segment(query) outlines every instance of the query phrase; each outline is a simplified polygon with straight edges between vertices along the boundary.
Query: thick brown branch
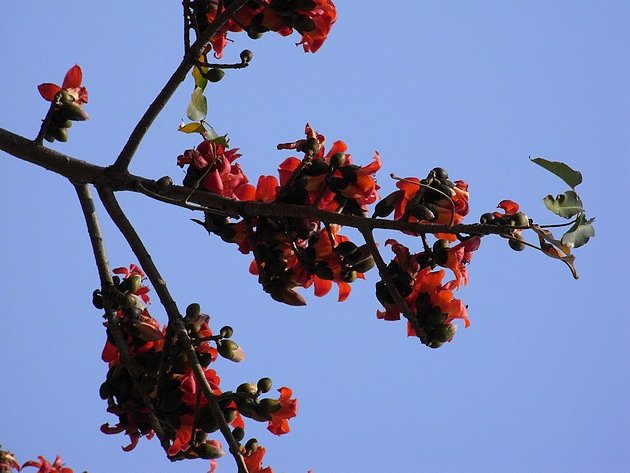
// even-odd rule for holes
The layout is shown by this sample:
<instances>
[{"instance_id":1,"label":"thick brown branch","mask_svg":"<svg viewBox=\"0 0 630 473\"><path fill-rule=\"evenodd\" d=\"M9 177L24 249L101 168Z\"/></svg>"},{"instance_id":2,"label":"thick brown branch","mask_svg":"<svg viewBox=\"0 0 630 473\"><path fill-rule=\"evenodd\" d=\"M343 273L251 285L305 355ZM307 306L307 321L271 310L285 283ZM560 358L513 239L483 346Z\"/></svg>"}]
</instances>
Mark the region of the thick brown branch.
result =
<instances>
[{"instance_id":1,"label":"thick brown branch","mask_svg":"<svg viewBox=\"0 0 630 473\"><path fill-rule=\"evenodd\" d=\"M117 171L126 171L139 145L150 126L188 74L195 60L203 51L212 37L216 34L229 18L244 6L249 0L235 0L220 16L219 14L202 35L193 43L180 64L135 127L113 166Z\"/></svg>"},{"instance_id":2,"label":"thick brown branch","mask_svg":"<svg viewBox=\"0 0 630 473\"><path fill-rule=\"evenodd\" d=\"M99 222L89 188L87 184L79 184L75 187L87 226L88 231L99 275L108 325L109 330L120 353L123 366L130 372L136 394L140 397L145 407L151 410L150 418L151 426L158 437L162 446L166 451L169 447L170 443L163 430L159 420L153 412L152 404L145 393L139 381L142 374L142 367L137 366L128 354L128 350L114 310L112 308L110 295L114 290L114 284L112 278L103 238Z\"/></svg>"},{"instance_id":3,"label":"thick brown branch","mask_svg":"<svg viewBox=\"0 0 630 473\"><path fill-rule=\"evenodd\" d=\"M207 399L212 413L215 418L224 437L229 445L229 449L237 464L239 473L248 473L247 469L240 451L239 445L232 434L231 430L219 406L217 397L213 393L198 359L185 327L179 310L168 289L165 281L162 277L138 234L122 210L110 189L104 188L99 188L99 195L108 213L127 241L139 261L141 266L152 284L158 296L168 315L169 322L190 363L196 380Z\"/></svg>"},{"instance_id":4,"label":"thick brown branch","mask_svg":"<svg viewBox=\"0 0 630 473\"><path fill-rule=\"evenodd\" d=\"M91 183L108 187L113 191L123 191L140 192L144 188L155 195L144 192L146 196L174 205L181 205L186 199L207 209L221 212L225 214L244 217L254 217L258 216L307 218L318 219L325 223L332 223L362 229L383 229L421 233L477 234L481 235L500 234L512 229L505 226L481 224L462 224L453 226L432 224L422 224L383 219L367 218L330 212L306 206L287 204L237 201L203 191L197 191L190 195L190 188L174 185L166 193L161 191L154 180L85 162L36 144L32 141L0 128L0 149L14 156L37 165L66 177L74 182Z\"/></svg>"}]
</instances>

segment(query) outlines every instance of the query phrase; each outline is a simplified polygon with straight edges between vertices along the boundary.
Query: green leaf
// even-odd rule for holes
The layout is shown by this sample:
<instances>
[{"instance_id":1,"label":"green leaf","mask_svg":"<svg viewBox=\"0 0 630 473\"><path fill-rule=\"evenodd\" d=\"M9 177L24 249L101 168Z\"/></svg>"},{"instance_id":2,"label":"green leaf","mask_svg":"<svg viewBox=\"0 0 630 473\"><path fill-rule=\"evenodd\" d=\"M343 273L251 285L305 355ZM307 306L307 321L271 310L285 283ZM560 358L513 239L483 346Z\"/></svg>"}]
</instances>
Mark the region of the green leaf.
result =
<instances>
[{"instance_id":1,"label":"green leaf","mask_svg":"<svg viewBox=\"0 0 630 473\"><path fill-rule=\"evenodd\" d=\"M186 124L185 125L183 121L182 122L178 127L178 131L189 134L192 133L202 133L202 134L207 131L206 130L203 125L203 124L198 122L194 122Z\"/></svg>"},{"instance_id":2,"label":"green leaf","mask_svg":"<svg viewBox=\"0 0 630 473\"><path fill-rule=\"evenodd\" d=\"M226 148L230 147L229 146L229 140L227 137L227 135L217 136L215 138L211 139L211 141Z\"/></svg>"},{"instance_id":3,"label":"green leaf","mask_svg":"<svg viewBox=\"0 0 630 473\"><path fill-rule=\"evenodd\" d=\"M206 124L207 126L206 130L203 134L204 138L208 141L212 141L216 139L219 135L216 132L211 126Z\"/></svg>"},{"instance_id":4,"label":"green leaf","mask_svg":"<svg viewBox=\"0 0 630 473\"><path fill-rule=\"evenodd\" d=\"M191 120L196 121L200 121L204 119L207 115L207 100L203 93L203 89L197 86L192 93L191 101L188 106L187 113L187 117Z\"/></svg>"},{"instance_id":5,"label":"green leaf","mask_svg":"<svg viewBox=\"0 0 630 473\"><path fill-rule=\"evenodd\" d=\"M194 66L192 71L192 75L195 82L195 86L200 88L204 91L208 81L204 76L210 68L206 67ZM203 63L207 62L207 58L205 54L201 54L197 59Z\"/></svg>"},{"instance_id":6,"label":"green leaf","mask_svg":"<svg viewBox=\"0 0 630 473\"><path fill-rule=\"evenodd\" d=\"M547 170L559 177L573 189L582 182L582 176L580 172L574 170L565 163L553 161L549 161L543 158L530 158L532 162L537 164Z\"/></svg>"},{"instance_id":7,"label":"green leaf","mask_svg":"<svg viewBox=\"0 0 630 473\"><path fill-rule=\"evenodd\" d=\"M585 214L580 214L577 218L575 223L562 237L561 242L565 245L571 248L577 248L586 244L590 238L595 236L595 231L591 223L596 219L586 219Z\"/></svg>"},{"instance_id":8,"label":"green leaf","mask_svg":"<svg viewBox=\"0 0 630 473\"><path fill-rule=\"evenodd\" d=\"M584 211L582 202L578 194L573 191L567 191L563 194L559 194L554 198L550 195L546 196L543 200L546 207L555 214L567 219Z\"/></svg>"}]
</instances>

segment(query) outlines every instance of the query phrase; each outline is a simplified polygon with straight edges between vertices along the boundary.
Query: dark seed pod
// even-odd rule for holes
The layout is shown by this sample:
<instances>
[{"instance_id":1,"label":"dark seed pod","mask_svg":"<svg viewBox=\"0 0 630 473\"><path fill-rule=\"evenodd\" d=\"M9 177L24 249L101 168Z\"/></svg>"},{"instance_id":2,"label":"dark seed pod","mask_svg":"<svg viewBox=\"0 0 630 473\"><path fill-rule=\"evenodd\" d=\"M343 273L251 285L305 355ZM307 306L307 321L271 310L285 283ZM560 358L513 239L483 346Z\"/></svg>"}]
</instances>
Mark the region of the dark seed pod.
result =
<instances>
[{"instance_id":1,"label":"dark seed pod","mask_svg":"<svg viewBox=\"0 0 630 473\"><path fill-rule=\"evenodd\" d=\"M240 56L241 61L245 64L249 63L253 59L253 55L252 51L246 49L246 50L241 51Z\"/></svg>"},{"instance_id":2,"label":"dark seed pod","mask_svg":"<svg viewBox=\"0 0 630 473\"><path fill-rule=\"evenodd\" d=\"M224 338L231 338L233 334L233 328L230 326L225 326L220 329L220 336Z\"/></svg>"},{"instance_id":3,"label":"dark seed pod","mask_svg":"<svg viewBox=\"0 0 630 473\"><path fill-rule=\"evenodd\" d=\"M429 175L434 177L441 181L448 179L448 174L445 169L444 169L440 167L436 167L430 171Z\"/></svg>"},{"instance_id":4,"label":"dark seed pod","mask_svg":"<svg viewBox=\"0 0 630 473\"><path fill-rule=\"evenodd\" d=\"M404 190L399 190L390 194L377 203L374 209L373 218L378 217L387 217L394 211L396 207L401 201L405 194Z\"/></svg>"},{"instance_id":5,"label":"dark seed pod","mask_svg":"<svg viewBox=\"0 0 630 473\"><path fill-rule=\"evenodd\" d=\"M364 273L368 271L374 267L375 266L375 262L371 255L368 258L352 266L353 270L359 273Z\"/></svg>"},{"instance_id":6,"label":"dark seed pod","mask_svg":"<svg viewBox=\"0 0 630 473\"><path fill-rule=\"evenodd\" d=\"M358 248L356 244L350 241L345 241L338 244L335 249L340 255L346 257L357 250L357 248Z\"/></svg>"},{"instance_id":7,"label":"dark seed pod","mask_svg":"<svg viewBox=\"0 0 630 473\"><path fill-rule=\"evenodd\" d=\"M433 221L436 217L434 213L427 207L418 203L417 205L409 206L407 208L408 213L415 218L419 220Z\"/></svg>"},{"instance_id":8,"label":"dark seed pod","mask_svg":"<svg viewBox=\"0 0 630 473\"><path fill-rule=\"evenodd\" d=\"M494 214L494 213L489 212L481 215L480 219L480 223L483 224L488 224L493 222L496 218Z\"/></svg>"},{"instance_id":9,"label":"dark seed pod","mask_svg":"<svg viewBox=\"0 0 630 473\"><path fill-rule=\"evenodd\" d=\"M187 317L194 317L198 316L201 312L201 309L200 304L196 303L191 303L191 304L187 306L185 313Z\"/></svg>"}]
</instances>

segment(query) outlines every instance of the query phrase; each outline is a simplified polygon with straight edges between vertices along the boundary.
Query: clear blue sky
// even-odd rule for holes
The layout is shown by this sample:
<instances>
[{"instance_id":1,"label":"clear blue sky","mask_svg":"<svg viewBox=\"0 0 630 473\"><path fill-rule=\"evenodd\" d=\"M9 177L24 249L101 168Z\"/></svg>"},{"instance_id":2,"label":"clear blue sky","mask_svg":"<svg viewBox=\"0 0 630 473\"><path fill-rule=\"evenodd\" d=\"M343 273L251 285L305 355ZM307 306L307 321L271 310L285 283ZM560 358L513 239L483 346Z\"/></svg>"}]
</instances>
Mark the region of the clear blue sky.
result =
<instances>
[{"instance_id":1,"label":"clear blue sky","mask_svg":"<svg viewBox=\"0 0 630 473\"><path fill-rule=\"evenodd\" d=\"M570 163L585 175L579 190L590 215L596 217L597 238L576 253L580 280L574 281L564 265L531 251L515 254L503 240L485 238L470 267L470 285L459 294L469 306L472 327L458 331L454 342L434 351L405 336L404 324L376 321L375 274L355 284L349 301L337 304L333 295L298 309L280 305L264 294L246 270L251 260L190 223L191 212L163 206L135 195L120 195L182 308L196 300L213 318L215 328L229 323L248 357L244 364L219 364L225 390L266 375L293 389L301 404L290 435L277 439L257 425L247 430L269 448L266 459L276 472L375 473L394 471L485 472L618 472L630 470L630 432L627 279L627 200L630 109L629 79L630 7L627 1L338 2L339 18L327 42L315 56L293 46L298 38L265 37L257 43L238 35L226 51L225 61L237 60L241 48L254 51L252 68L231 72L208 92L211 123L244 153L240 164L253 181L260 173L271 174L288 154L275 151L275 144L299 138L307 120L331 140L344 139L357 163L367 163L378 148L384 163L379 182L385 194L393 189L388 173L421 176L438 164L471 185L471 221L506 197L518 202L531 217L548 224L553 220L540 201L545 195L566 190L562 182L528 162L529 155ZM107 368L99 359L104 340L100 314L89 303L98 279L74 190L65 180L3 154L0 158L0 281L0 359L3 381L0 391L0 443L23 461L42 454L53 458L57 452L78 472L205 472L205 461L169 464L156 441L142 441L134 453L123 453L126 437L101 435L99 425L114 420L97 394ZM103 165L113 162L134 124L182 58L180 2L39 2L5 2L0 17L1 127L34 138L47 107L35 88L41 82L60 82L69 66L80 63L90 95L90 121L72 127L70 142L52 148ZM167 174L182 179L175 156L197 144L197 138L176 133L193 84L185 83L142 143L131 171L156 178ZM114 267L136 262L119 235L103 215L107 244ZM234 471L232 459L220 461L220 472ZM157 305L153 315L166 319Z\"/></svg>"}]
</instances>

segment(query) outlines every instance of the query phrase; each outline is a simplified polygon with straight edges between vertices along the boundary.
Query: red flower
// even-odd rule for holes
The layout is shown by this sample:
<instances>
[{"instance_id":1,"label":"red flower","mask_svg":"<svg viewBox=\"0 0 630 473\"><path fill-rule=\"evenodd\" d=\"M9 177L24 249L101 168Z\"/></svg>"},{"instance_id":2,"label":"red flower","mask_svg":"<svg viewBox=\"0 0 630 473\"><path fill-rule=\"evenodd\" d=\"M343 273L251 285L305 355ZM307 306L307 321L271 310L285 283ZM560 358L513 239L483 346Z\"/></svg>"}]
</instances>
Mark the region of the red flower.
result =
<instances>
[{"instance_id":1,"label":"red flower","mask_svg":"<svg viewBox=\"0 0 630 473\"><path fill-rule=\"evenodd\" d=\"M288 419L295 417L297 414L298 403L297 399L292 399L292 390L286 387L282 387L277 390L280 392L280 398L278 399L280 406L278 410L270 414L271 418L267 427L269 431L276 435L282 435L288 433L290 430Z\"/></svg>"},{"instance_id":2,"label":"red flower","mask_svg":"<svg viewBox=\"0 0 630 473\"><path fill-rule=\"evenodd\" d=\"M72 468L64 467L61 462L61 458L58 454L55 460L52 464L47 461L43 456L38 456L39 462L32 460L25 463L21 468L30 467L34 467L39 468L37 473L73 473Z\"/></svg>"},{"instance_id":3,"label":"red flower","mask_svg":"<svg viewBox=\"0 0 630 473\"><path fill-rule=\"evenodd\" d=\"M263 468L262 465L263 458L266 452L265 448L261 446L256 446L256 448L251 450L245 451L243 453L244 460L247 467L248 473L273 473L272 467L267 467Z\"/></svg>"},{"instance_id":4,"label":"red flower","mask_svg":"<svg viewBox=\"0 0 630 473\"><path fill-rule=\"evenodd\" d=\"M183 184L191 186L200 178L199 187L209 192L238 200L253 200L255 196L255 188L249 182L239 165L233 163L240 155L237 149L227 149L224 145L211 141L204 141L194 150L189 150L177 158L177 164L181 167L190 164L189 173L193 170L193 174L186 177Z\"/></svg>"},{"instance_id":5,"label":"red flower","mask_svg":"<svg viewBox=\"0 0 630 473\"><path fill-rule=\"evenodd\" d=\"M331 0L316 0L316 5L314 9L305 14L314 24L313 30L302 32L302 39L298 44L302 45L305 52L310 52L315 53L322 45L326 39L332 27L336 20L336 10L335 6Z\"/></svg>"},{"instance_id":6,"label":"red flower","mask_svg":"<svg viewBox=\"0 0 630 473\"><path fill-rule=\"evenodd\" d=\"M65 90L74 98L74 102L78 105L88 102L88 96L87 89L81 85L82 81L82 71L79 65L75 65L68 70L65 76L61 87L55 84L49 83L43 83L38 86L38 90L43 98L48 101L52 101L57 93L61 90Z\"/></svg>"}]
</instances>

